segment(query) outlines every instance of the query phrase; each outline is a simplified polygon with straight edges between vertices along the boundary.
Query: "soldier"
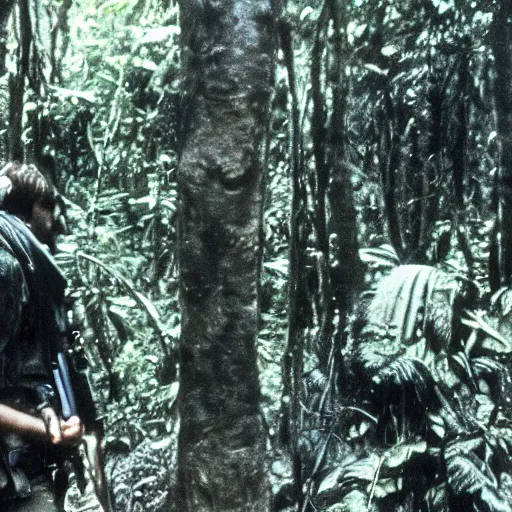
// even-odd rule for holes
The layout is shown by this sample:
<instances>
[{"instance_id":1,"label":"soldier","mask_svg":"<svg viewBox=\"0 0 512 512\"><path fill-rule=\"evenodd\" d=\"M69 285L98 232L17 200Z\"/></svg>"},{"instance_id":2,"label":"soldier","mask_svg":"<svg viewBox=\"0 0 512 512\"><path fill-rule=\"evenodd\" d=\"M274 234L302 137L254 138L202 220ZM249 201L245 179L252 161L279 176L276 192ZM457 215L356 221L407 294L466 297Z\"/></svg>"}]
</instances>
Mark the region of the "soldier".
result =
<instances>
[{"instance_id":1,"label":"soldier","mask_svg":"<svg viewBox=\"0 0 512 512\"><path fill-rule=\"evenodd\" d=\"M6 501L0 509L15 512L58 512L54 485L51 478L53 447L77 444L83 435L82 421L76 415L64 420L62 404L57 395L55 369L51 367L58 354L64 351L66 346L65 331L66 324L62 305L66 283L52 256L56 246L56 237L65 228L56 194L44 177L34 166L9 163L0 170L0 335L0 500Z\"/></svg>"}]
</instances>

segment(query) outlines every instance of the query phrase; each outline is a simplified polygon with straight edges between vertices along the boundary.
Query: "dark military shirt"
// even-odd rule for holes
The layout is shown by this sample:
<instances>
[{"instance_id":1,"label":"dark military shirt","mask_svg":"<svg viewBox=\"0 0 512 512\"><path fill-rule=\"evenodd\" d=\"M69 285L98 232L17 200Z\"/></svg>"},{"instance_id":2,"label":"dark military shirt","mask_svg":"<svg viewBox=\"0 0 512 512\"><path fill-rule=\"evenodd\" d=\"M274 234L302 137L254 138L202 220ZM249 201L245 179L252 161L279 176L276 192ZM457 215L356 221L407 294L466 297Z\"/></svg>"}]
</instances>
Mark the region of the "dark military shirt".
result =
<instances>
[{"instance_id":1,"label":"dark military shirt","mask_svg":"<svg viewBox=\"0 0 512 512\"><path fill-rule=\"evenodd\" d=\"M35 238L28 227L19 218L0 211L0 403L34 414L39 400L38 388L44 385L54 387L52 365L57 353L65 350L66 323L62 307L66 282L49 253ZM26 496L28 492L26 485L28 479L44 469L44 464L34 465L33 461L43 458L39 448L32 447L30 443L15 434L2 434L0 438L0 498L10 495ZM21 483L20 489L15 487L16 480Z\"/></svg>"},{"instance_id":2,"label":"dark military shirt","mask_svg":"<svg viewBox=\"0 0 512 512\"><path fill-rule=\"evenodd\" d=\"M51 363L55 358L55 354L65 349L65 336L66 326L62 307L66 282L49 253L35 238L25 224L17 218L0 211L0 388L14 387L35 388L40 384L52 384L52 372Z\"/></svg>"}]
</instances>

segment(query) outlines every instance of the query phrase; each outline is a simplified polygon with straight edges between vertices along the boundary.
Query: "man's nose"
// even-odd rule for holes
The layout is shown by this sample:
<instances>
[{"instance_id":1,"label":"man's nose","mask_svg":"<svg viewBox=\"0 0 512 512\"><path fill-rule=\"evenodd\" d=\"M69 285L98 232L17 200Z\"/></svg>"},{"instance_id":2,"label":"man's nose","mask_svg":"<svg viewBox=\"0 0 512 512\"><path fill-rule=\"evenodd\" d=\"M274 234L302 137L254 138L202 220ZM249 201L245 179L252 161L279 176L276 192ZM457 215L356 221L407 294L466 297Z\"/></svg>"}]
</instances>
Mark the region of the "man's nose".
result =
<instances>
[{"instance_id":1,"label":"man's nose","mask_svg":"<svg viewBox=\"0 0 512 512\"><path fill-rule=\"evenodd\" d=\"M58 234L68 234L68 228L66 220L64 216L60 215L57 220L55 226L55 233Z\"/></svg>"}]
</instances>

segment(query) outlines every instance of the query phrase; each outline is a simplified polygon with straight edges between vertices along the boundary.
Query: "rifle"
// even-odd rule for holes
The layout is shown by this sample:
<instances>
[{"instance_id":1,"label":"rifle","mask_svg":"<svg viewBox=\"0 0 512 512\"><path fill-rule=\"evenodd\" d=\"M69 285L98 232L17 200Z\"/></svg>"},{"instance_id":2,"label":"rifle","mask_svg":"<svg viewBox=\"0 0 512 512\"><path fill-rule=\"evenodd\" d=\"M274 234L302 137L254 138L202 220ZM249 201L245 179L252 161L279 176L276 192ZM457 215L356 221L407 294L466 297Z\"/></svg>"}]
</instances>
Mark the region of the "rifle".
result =
<instances>
[{"instance_id":1,"label":"rifle","mask_svg":"<svg viewBox=\"0 0 512 512\"><path fill-rule=\"evenodd\" d=\"M101 506L105 512L112 512L113 509L105 475L101 446L101 441L103 430L101 423L89 416L94 407L87 378L73 366L69 367L64 353L59 352L53 365L53 374L62 409L62 415L65 420L76 414L92 426L84 435L82 440L86 457L88 461L96 495ZM82 495L85 488L84 467L78 451L68 456L74 467L78 485ZM85 417L81 414L80 407L76 404L85 403ZM74 390L80 390L80 395L77 400Z\"/></svg>"}]
</instances>

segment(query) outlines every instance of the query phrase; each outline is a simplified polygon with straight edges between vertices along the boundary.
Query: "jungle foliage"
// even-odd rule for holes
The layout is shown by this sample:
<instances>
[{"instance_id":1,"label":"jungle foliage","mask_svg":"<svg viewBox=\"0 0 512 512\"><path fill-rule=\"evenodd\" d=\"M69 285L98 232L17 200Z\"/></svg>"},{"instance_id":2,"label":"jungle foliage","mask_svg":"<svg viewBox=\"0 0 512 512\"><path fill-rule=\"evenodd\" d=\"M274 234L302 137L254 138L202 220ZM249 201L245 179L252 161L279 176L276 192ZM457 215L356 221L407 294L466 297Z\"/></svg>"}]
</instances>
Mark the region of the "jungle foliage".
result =
<instances>
[{"instance_id":1,"label":"jungle foliage","mask_svg":"<svg viewBox=\"0 0 512 512\"><path fill-rule=\"evenodd\" d=\"M276 23L280 44L268 131L266 190L263 209L263 242L258 349L263 414L267 428L270 477L276 510L383 511L504 511L512 509L510 374L511 322L509 222L512 175L508 122L511 112L512 47L506 22L509 0L352 0L289 0ZM177 253L178 163L183 125L179 5L172 0L2 0L0 12L0 158L34 162L54 182L66 202L71 234L62 239L58 260L69 278L77 342L89 362L87 370L105 426L107 470L118 511L167 511L176 479L177 399L177 355L180 326ZM81 501L70 497L70 511Z\"/></svg>"}]
</instances>

